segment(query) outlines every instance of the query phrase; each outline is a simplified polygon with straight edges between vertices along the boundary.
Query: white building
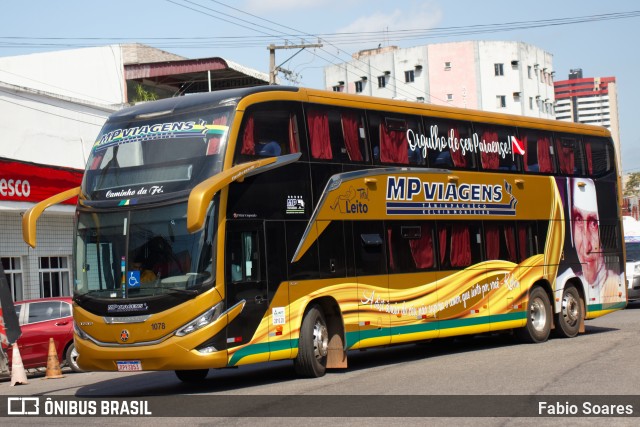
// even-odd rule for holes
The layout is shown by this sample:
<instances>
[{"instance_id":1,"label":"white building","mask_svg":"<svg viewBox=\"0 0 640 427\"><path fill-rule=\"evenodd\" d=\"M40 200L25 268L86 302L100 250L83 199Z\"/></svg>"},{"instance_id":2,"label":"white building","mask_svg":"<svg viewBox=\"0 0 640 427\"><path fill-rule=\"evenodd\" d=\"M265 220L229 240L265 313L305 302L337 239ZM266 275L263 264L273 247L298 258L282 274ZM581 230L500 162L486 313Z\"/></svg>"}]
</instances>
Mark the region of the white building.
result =
<instances>
[{"instance_id":1,"label":"white building","mask_svg":"<svg viewBox=\"0 0 640 427\"><path fill-rule=\"evenodd\" d=\"M394 46L362 51L353 55L353 59L346 63L325 67L325 85L328 90L356 93L380 97L402 99L468 108L546 118L555 118L552 55L534 46L520 42L488 41L467 41L451 43L434 44L402 49Z\"/></svg>"}]
</instances>

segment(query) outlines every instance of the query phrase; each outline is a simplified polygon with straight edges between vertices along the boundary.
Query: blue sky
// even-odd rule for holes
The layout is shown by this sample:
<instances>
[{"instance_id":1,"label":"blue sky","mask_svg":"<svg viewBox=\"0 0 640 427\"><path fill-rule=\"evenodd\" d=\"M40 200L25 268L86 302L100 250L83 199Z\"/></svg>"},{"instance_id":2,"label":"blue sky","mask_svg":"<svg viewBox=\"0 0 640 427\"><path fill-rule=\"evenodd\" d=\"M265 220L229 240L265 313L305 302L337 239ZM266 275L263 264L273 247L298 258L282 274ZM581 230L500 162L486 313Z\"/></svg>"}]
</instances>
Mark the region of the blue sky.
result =
<instances>
[{"instance_id":1,"label":"blue sky","mask_svg":"<svg viewBox=\"0 0 640 427\"><path fill-rule=\"evenodd\" d=\"M625 12L640 11L640 2L629 0L575 0L518 2L502 0L425 0L421 1L337 0L114 0L99 2L80 0L30 0L26 2L4 2L3 7L3 22L0 28L0 56L12 56L54 50L128 42L143 42L190 58L219 56L264 72L268 70L268 44L301 43L300 35L309 34L303 42L316 43L314 35L340 33L367 33L366 41L343 45L344 34L322 48L305 50L282 65L298 74L299 86L323 88L323 66L345 61L357 50L390 44L405 47L434 43L468 40L514 40L532 44L553 54L555 80L565 80L571 68L582 68L585 77L615 76L618 83L623 172L640 172L640 133L632 130L637 110L635 106L640 98L640 81L637 77L640 66L640 17L528 28L515 24L516 30L500 31L507 24L553 19L559 24L569 18ZM278 65L294 54L297 50L278 50L276 61ZM445 29L446 33L421 31L422 36L408 37L408 30ZM403 39L397 39L400 30L405 30Z\"/></svg>"}]
</instances>

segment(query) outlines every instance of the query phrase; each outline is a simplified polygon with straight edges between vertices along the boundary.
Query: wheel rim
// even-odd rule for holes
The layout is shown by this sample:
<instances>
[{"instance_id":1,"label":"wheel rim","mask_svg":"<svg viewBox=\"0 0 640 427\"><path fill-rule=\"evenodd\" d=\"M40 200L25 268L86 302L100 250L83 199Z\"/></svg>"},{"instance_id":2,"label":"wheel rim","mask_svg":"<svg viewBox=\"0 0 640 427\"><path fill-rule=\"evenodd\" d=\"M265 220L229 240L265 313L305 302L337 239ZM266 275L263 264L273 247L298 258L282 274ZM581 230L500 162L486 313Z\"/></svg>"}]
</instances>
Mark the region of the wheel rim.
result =
<instances>
[{"instance_id":1,"label":"wheel rim","mask_svg":"<svg viewBox=\"0 0 640 427\"><path fill-rule=\"evenodd\" d=\"M71 352L70 356L70 364L72 364L72 368L75 370L79 369L77 362L77 359L79 354L75 347L74 347Z\"/></svg>"},{"instance_id":2,"label":"wheel rim","mask_svg":"<svg viewBox=\"0 0 640 427\"><path fill-rule=\"evenodd\" d=\"M531 319L531 323L533 327L536 331L543 331L545 327L547 320L547 314L545 306L543 302L540 298L536 298L531 305L530 315Z\"/></svg>"},{"instance_id":3,"label":"wheel rim","mask_svg":"<svg viewBox=\"0 0 640 427\"><path fill-rule=\"evenodd\" d=\"M315 324L313 332L314 340L313 339L314 351L314 355L317 360L319 360L326 356L328 352L328 331L325 325L319 320Z\"/></svg>"},{"instance_id":4,"label":"wheel rim","mask_svg":"<svg viewBox=\"0 0 640 427\"><path fill-rule=\"evenodd\" d=\"M579 320L580 314L579 306L579 302L572 293L566 293L563 298L562 303L562 315L567 325L575 326Z\"/></svg>"}]
</instances>

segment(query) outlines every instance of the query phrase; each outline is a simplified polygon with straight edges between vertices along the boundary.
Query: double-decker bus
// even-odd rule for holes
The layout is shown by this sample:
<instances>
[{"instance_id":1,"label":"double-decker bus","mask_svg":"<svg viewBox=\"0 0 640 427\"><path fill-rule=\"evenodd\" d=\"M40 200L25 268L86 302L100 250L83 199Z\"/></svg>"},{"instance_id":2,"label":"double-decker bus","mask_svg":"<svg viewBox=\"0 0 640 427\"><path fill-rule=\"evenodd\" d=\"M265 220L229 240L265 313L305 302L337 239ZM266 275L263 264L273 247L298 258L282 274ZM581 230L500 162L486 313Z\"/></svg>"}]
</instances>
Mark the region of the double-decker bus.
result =
<instances>
[{"instance_id":1,"label":"double-decker bus","mask_svg":"<svg viewBox=\"0 0 640 427\"><path fill-rule=\"evenodd\" d=\"M39 203L24 215L23 230L26 243L36 245L36 219L47 206L77 195L73 290L76 348L81 369L105 371L174 370L182 381L201 381L210 369L292 358L297 373L310 377L323 376L327 368L346 368L349 350L508 330L528 342L543 342L552 334L571 338L584 330L584 321L626 306L620 195L614 149L609 132L601 127L298 88L267 86L192 95L136 105L111 115L96 139L81 186Z\"/></svg>"}]
</instances>

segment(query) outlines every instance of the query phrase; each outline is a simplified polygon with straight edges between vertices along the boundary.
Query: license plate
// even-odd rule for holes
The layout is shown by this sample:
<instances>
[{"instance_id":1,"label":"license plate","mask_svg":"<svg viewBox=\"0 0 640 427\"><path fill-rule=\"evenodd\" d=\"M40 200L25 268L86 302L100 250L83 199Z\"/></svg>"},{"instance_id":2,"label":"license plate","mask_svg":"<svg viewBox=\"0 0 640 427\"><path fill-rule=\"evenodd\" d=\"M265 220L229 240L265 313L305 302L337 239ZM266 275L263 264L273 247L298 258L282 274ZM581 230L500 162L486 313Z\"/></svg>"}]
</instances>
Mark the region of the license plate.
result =
<instances>
[{"instance_id":1,"label":"license plate","mask_svg":"<svg viewBox=\"0 0 640 427\"><path fill-rule=\"evenodd\" d=\"M123 371L127 372L134 371L142 371L141 361L117 361L117 365L118 371Z\"/></svg>"}]
</instances>

